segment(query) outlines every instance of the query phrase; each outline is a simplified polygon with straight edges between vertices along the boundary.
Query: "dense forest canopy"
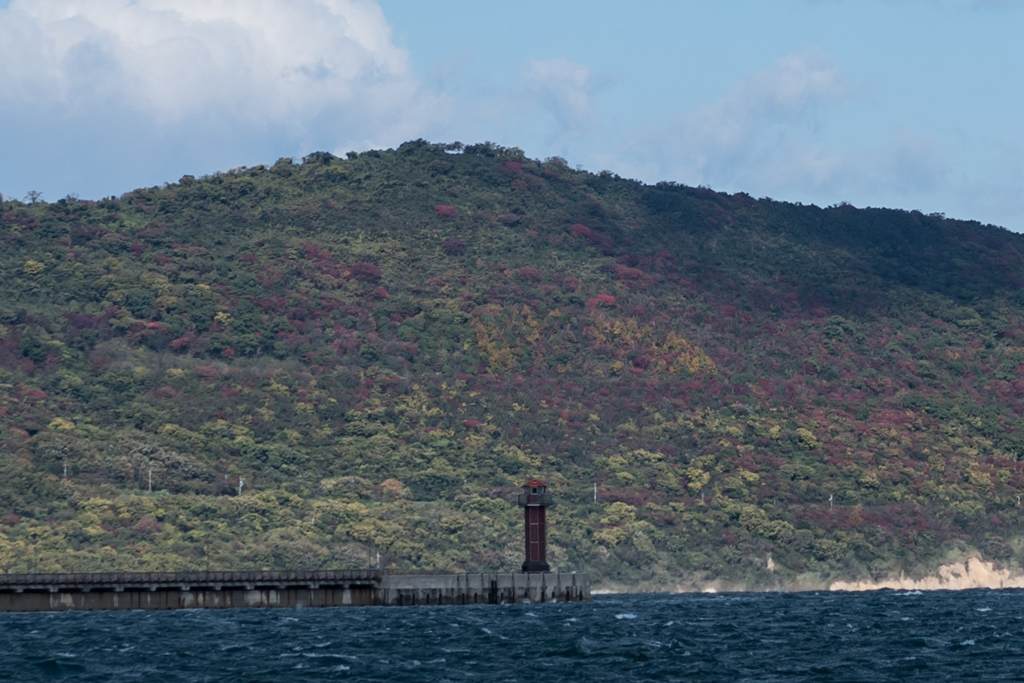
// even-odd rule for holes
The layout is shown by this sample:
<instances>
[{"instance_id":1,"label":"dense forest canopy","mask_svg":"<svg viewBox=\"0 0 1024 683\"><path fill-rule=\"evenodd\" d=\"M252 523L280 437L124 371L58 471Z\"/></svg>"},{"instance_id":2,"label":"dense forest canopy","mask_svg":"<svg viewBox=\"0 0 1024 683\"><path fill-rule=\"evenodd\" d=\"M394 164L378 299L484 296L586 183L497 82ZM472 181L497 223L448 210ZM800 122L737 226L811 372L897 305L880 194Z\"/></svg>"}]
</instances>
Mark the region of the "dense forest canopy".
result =
<instances>
[{"instance_id":1,"label":"dense forest canopy","mask_svg":"<svg viewBox=\"0 0 1024 683\"><path fill-rule=\"evenodd\" d=\"M401 570L510 570L523 562L517 487L536 475L548 482L559 504L550 511L553 566L590 571L600 583L641 586L693 585L711 578L752 586L813 585L827 580L923 571L967 551L1013 568L1023 562L1020 530L1024 481L1024 237L999 228L906 211L804 206L671 184L646 185L605 172L594 174L488 143L464 147L414 141L394 149L337 157L323 153L137 191L106 200L3 201L0 228L0 572L360 567L370 563Z\"/></svg>"}]
</instances>

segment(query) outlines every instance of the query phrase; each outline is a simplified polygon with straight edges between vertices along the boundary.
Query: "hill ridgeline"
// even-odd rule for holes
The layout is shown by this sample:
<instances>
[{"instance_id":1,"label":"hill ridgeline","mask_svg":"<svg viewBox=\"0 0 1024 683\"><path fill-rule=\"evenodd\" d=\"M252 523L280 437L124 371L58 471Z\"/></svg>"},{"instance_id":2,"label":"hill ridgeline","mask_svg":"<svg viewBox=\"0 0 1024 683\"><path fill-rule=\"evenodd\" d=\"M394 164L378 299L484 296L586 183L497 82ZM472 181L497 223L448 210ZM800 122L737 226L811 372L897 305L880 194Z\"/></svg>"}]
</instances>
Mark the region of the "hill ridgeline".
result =
<instances>
[{"instance_id":1,"label":"hill ridgeline","mask_svg":"<svg viewBox=\"0 0 1024 683\"><path fill-rule=\"evenodd\" d=\"M507 570L522 563L521 517L513 496L533 476L547 480L558 503L550 512L552 566L589 571L599 587L801 587L917 576L973 555L1007 573L1022 565L1024 462L1024 237L1000 228L907 211L805 206L670 184L652 185L571 169L558 157L540 162L498 145L436 145L418 141L341 158L323 153L127 193L120 198L1 203L0 238L0 572L225 569Z\"/></svg>"}]
</instances>

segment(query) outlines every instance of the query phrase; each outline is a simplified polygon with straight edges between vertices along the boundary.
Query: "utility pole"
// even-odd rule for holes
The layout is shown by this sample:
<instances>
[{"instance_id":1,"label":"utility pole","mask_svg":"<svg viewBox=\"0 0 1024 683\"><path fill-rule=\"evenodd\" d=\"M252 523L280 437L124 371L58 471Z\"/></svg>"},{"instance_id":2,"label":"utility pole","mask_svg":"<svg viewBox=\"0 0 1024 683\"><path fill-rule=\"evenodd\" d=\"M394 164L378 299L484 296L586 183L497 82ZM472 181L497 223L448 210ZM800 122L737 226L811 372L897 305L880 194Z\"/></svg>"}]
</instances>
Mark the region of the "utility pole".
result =
<instances>
[{"instance_id":1,"label":"utility pole","mask_svg":"<svg viewBox=\"0 0 1024 683\"><path fill-rule=\"evenodd\" d=\"M149 469L148 478L148 489L151 494L152 492L152 468Z\"/></svg>"},{"instance_id":2,"label":"utility pole","mask_svg":"<svg viewBox=\"0 0 1024 683\"><path fill-rule=\"evenodd\" d=\"M594 485L593 494L593 499L596 504L597 500L597 484L595 481Z\"/></svg>"},{"instance_id":3,"label":"utility pole","mask_svg":"<svg viewBox=\"0 0 1024 683\"><path fill-rule=\"evenodd\" d=\"M239 496L241 496L243 487L244 487L244 480L242 476L239 476L238 493Z\"/></svg>"}]
</instances>

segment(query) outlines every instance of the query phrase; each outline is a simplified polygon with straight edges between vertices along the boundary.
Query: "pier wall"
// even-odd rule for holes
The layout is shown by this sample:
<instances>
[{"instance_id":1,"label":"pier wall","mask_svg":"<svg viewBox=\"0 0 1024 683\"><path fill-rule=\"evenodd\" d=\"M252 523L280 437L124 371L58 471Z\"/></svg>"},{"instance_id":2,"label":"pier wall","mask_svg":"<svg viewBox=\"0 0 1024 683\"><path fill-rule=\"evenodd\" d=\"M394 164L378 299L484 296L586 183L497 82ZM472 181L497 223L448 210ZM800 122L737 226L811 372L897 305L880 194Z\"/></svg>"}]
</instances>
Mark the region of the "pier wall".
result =
<instances>
[{"instance_id":1,"label":"pier wall","mask_svg":"<svg viewBox=\"0 0 1024 683\"><path fill-rule=\"evenodd\" d=\"M352 589L325 589L287 588L283 589L213 589L140 591L136 590L83 592L65 591L40 593L0 594L0 612L28 612L82 610L158 610L181 609L215 609L257 607L291 607L366 606L375 604L372 588Z\"/></svg>"},{"instance_id":2,"label":"pier wall","mask_svg":"<svg viewBox=\"0 0 1024 683\"><path fill-rule=\"evenodd\" d=\"M376 604L389 605L510 604L514 603L567 602L585 601L590 599L589 575L573 573L546 572L542 573L476 573L429 575L385 575L377 591Z\"/></svg>"},{"instance_id":3,"label":"pier wall","mask_svg":"<svg viewBox=\"0 0 1024 683\"><path fill-rule=\"evenodd\" d=\"M585 601L590 599L589 577L585 574L567 573L491 573L394 575L373 571L349 572L201 572L169 574L122 574L0 575L0 612L24 612L86 610L120 610L217 609L259 607L306 607L498 604Z\"/></svg>"}]
</instances>

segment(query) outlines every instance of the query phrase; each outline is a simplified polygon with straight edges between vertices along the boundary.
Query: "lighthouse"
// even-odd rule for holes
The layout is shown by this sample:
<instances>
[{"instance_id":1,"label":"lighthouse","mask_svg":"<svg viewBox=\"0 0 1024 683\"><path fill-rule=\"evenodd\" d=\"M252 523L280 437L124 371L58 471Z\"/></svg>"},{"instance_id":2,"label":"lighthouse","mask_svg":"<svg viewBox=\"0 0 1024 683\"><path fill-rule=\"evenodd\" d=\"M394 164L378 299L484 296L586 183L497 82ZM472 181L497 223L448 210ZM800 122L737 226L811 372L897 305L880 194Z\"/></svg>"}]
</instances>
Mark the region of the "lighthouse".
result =
<instances>
[{"instance_id":1,"label":"lighthouse","mask_svg":"<svg viewBox=\"0 0 1024 683\"><path fill-rule=\"evenodd\" d=\"M519 495L519 504L524 507L525 552L525 561L522 567L522 572L550 572L550 567L546 560L546 508L550 503L550 495L546 493L546 484L540 480L534 479L524 485L524 493Z\"/></svg>"}]
</instances>

